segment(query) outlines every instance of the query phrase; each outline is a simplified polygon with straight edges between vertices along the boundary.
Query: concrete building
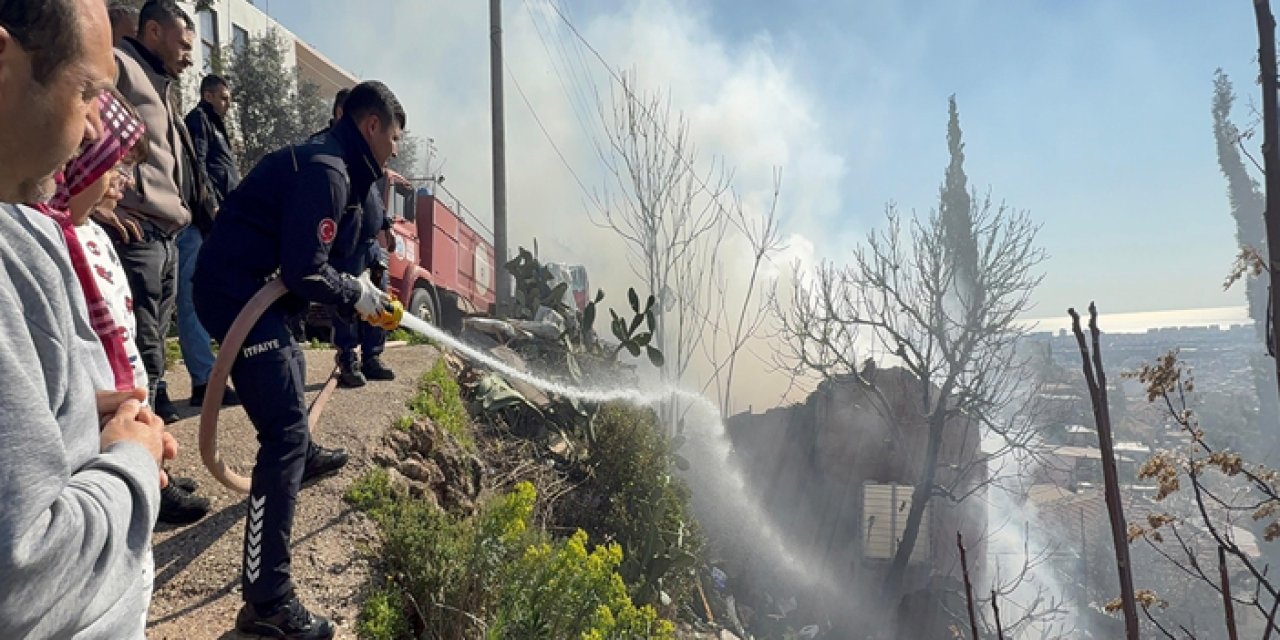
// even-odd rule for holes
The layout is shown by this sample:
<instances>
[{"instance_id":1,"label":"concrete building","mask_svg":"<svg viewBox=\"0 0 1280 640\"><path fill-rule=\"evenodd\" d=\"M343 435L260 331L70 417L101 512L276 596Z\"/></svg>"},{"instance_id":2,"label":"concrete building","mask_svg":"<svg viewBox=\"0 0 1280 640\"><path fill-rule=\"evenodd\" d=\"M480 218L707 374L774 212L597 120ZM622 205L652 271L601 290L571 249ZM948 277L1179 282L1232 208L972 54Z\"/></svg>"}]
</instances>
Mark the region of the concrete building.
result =
<instances>
[{"instance_id":1,"label":"concrete building","mask_svg":"<svg viewBox=\"0 0 1280 640\"><path fill-rule=\"evenodd\" d=\"M260 6L263 0L212 0L210 10L196 12L194 0L183 0L179 3L196 20L198 43L194 51L195 75L200 77L212 71L211 62L214 52L228 46L232 52L243 50L251 38L275 30L287 45L284 52L286 66L297 66L300 79L316 85L326 100L331 99L339 89L353 86L360 81L356 76L331 61L284 26L272 18ZM187 83L188 90L193 91L191 83Z\"/></svg>"}]
</instances>

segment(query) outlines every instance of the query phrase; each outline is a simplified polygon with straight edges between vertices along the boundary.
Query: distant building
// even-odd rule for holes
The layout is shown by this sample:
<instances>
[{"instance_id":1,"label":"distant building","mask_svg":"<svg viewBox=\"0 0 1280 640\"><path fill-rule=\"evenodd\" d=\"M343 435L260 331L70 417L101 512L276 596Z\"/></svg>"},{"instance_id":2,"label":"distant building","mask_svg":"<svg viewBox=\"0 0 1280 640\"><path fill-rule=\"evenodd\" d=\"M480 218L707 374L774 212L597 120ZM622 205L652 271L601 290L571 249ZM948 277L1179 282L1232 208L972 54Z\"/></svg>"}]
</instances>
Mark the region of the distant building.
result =
<instances>
[{"instance_id":1,"label":"distant building","mask_svg":"<svg viewBox=\"0 0 1280 640\"><path fill-rule=\"evenodd\" d=\"M325 99L330 101L340 88L348 88L360 82L357 77L331 61L261 9L251 0L211 0L211 9L197 12L193 0L180 0L180 4L196 21L198 42L194 52L195 72L200 77L211 72L214 53L229 45L232 52L242 51L251 39L275 30L287 45L284 52L286 66L297 66L300 80L316 85ZM194 96L187 96L190 105L195 102ZM187 91L193 90L191 83L187 83Z\"/></svg>"}]
</instances>

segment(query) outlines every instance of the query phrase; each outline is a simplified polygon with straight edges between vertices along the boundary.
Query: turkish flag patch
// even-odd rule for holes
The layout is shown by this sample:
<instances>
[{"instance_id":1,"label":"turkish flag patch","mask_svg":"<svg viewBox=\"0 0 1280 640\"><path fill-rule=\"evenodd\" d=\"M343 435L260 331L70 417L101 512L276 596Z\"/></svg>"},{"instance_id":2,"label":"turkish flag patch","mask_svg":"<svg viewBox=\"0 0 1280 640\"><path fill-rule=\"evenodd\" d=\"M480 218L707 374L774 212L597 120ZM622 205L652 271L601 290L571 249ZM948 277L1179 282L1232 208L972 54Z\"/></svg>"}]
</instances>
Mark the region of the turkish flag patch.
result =
<instances>
[{"instance_id":1,"label":"turkish flag patch","mask_svg":"<svg viewBox=\"0 0 1280 640\"><path fill-rule=\"evenodd\" d=\"M325 218L318 224L317 233L318 238L322 244L331 244L335 238L337 231L336 224L332 218Z\"/></svg>"}]
</instances>

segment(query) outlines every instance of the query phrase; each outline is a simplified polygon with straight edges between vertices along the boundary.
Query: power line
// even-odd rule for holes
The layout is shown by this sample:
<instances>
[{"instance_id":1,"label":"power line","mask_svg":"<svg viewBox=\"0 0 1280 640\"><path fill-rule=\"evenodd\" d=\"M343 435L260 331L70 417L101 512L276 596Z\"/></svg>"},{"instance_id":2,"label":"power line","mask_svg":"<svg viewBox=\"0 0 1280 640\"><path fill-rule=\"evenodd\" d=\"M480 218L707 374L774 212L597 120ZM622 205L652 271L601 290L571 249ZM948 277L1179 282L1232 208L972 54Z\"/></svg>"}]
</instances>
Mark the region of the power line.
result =
<instances>
[{"instance_id":1,"label":"power line","mask_svg":"<svg viewBox=\"0 0 1280 640\"><path fill-rule=\"evenodd\" d=\"M603 211L603 207L596 197L594 193L589 190L578 174L570 164L551 135L534 108L509 65L505 65L507 73L538 126L567 170L571 173L580 188L597 208Z\"/></svg>"},{"instance_id":2,"label":"power line","mask_svg":"<svg viewBox=\"0 0 1280 640\"><path fill-rule=\"evenodd\" d=\"M557 29L548 23L545 27L546 32L555 38L558 57L547 43L548 37L544 36L544 26L533 6L532 0L524 0L524 5L553 70L559 81L564 93L585 133L598 151L599 145L588 121L591 112L588 106L589 101L581 85L591 84L594 93L594 84L580 79L578 69L586 64L575 65L570 61L566 46ZM578 57L581 63L582 59L579 46ZM564 73L560 72L563 63ZM570 80L564 79L567 74Z\"/></svg>"},{"instance_id":3,"label":"power line","mask_svg":"<svg viewBox=\"0 0 1280 640\"><path fill-rule=\"evenodd\" d=\"M570 20L554 1L547 3L575 37L590 51L622 89L627 98L639 106L643 115L656 127L661 138L675 153L688 170L690 175L711 198L722 214L728 212L720 200L719 194L713 191L700 176L692 163L675 143L669 137L666 127L651 111L648 105L638 98L624 80L613 68L603 56L585 37Z\"/></svg>"}]
</instances>

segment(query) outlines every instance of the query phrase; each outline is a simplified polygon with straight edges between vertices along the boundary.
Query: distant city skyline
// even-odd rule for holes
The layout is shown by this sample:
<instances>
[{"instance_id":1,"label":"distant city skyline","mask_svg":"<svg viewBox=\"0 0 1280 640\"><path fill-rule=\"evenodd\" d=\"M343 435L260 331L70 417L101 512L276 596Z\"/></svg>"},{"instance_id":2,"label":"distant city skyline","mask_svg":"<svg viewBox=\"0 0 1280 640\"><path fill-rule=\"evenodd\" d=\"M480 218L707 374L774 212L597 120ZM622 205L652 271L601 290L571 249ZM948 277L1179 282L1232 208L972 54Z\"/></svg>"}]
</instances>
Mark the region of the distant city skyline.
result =
<instances>
[{"instance_id":1,"label":"distant city skyline","mask_svg":"<svg viewBox=\"0 0 1280 640\"><path fill-rule=\"evenodd\" d=\"M1205 327L1218 325L1224 328L1234 325L1252 325L1253 321L1248 317L1247 308L1243 306L1210 307L1193 309L1180 309L1140 312L1108 313L1104 307L1099 309L1099 326L1103 331L1113 333L1141 333L1153 328L1180 327ZM1056 332L1061 329L1069 329L1072 324L1065 308L1059 317L1026 318L1025 323L1035 325L1034 332ZM1082 321L1087 323L1088 315L1087 304L1076 309L1081 315Z\"/></svg>"}]
</instances>

